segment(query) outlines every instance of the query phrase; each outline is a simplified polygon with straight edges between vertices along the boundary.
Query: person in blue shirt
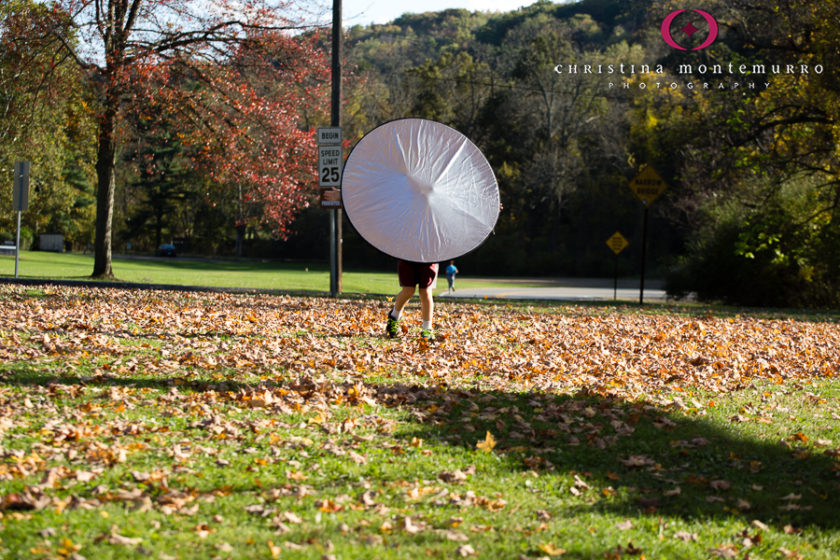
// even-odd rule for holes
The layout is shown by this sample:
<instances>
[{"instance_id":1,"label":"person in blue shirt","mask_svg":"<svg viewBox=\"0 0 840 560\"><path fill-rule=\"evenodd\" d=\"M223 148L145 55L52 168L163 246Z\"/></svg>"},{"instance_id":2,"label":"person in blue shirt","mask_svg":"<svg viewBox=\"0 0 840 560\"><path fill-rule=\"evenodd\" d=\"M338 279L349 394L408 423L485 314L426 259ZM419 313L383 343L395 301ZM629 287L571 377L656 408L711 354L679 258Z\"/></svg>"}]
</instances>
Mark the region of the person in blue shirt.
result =
<instances>
[{"instance_id":1,"label":"person in blue shirt","mask_svg":"<svg viewBox=\"0 0 840 560\"><path fill-rule=\"evenodd\" d=\"M459 271L455 264L453 259L445 269L445 273L447 280L448 284L448 288L450 293L455 291L454 286L455 277L459 272Z\"/></svg>"}]
</instances>

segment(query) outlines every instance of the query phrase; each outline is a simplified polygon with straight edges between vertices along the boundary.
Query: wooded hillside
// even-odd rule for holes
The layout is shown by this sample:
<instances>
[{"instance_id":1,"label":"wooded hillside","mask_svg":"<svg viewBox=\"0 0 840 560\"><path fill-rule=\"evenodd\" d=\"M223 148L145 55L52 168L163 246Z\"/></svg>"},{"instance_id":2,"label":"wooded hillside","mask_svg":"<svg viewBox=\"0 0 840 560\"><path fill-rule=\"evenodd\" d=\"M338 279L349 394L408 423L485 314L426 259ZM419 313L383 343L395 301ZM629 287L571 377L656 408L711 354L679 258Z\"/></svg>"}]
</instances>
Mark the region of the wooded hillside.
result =
<instances>
[{"instance_id":1,"label":"wooded hillside","mask_svg":"<svg viewBox=\"0 0 840 560\"><path fill-rule=\"evenodd\" d=\"M389 25L349 30L348 49L361 84L347 104L346 122L357 134L384 120L409 115L441 120L470 136L485 151L498 176L505 208L494 236L481 249L463 259L463 269L484 273L609 275L614 261L604 241L618 229L631 243L618 260L622 274L639 274L643 207L627 185L643 164L653 165L669 187L650 207L649 259L659 274L668 277L672 292L696 290L701 296L755 304L837 305L840 264L840 229L838 225L838 68L837 31L838 3L702 2L696 6L715 21L706 21L695 9L674 15L668 32L685 51L667 44L661 22L683 6L673 2L585 1L563 4L541 2L512 13L493 15L455 11L403 16ZM716 41L704 48L712 23L718 27Z\"/></svg>"}]
</instances>

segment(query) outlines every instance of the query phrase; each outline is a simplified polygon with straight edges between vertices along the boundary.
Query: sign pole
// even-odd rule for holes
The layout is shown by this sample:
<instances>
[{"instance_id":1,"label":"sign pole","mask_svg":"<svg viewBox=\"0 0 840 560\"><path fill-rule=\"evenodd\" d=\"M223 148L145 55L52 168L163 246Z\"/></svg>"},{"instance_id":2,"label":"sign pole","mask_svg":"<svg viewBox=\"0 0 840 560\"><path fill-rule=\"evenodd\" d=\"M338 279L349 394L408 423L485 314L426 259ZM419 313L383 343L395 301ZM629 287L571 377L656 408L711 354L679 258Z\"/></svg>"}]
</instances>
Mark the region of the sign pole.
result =
<instances>
[{"instance_id":1,"label":"sign pole","mask_svg":"<svg viewBox=\"0 0 840 560\"><path fill-rule=\"evenodd\" d=\"M630 181L629 186L641 201L644 207L641 261L641 273L639 302L642 306L644 302L644 287L646 260L647 232L648 228L648 212L650 204L666 190L667 186L665 182L659 175L653 167L649 165L644 165L634 178Z\"/></svg>"},{"instance_id":2,"label":"sign pole","mask_svg":"<svg viewBox=\"0 0 840 560\"><path fill-rule=\"evenodd\" d=\"M613 261L613 301L618 300L618 254L624 250L630 243L618 230L607 239L607 247L609 247L615 255L615 261Z\"/></svg>"},{"instance_id":3,"label":"sign pole","mask_svg":"<svg viewBox=\"0 0 840 560\"><path fill-rule=\"evenodd\" d=\"M342 12L341 0L333 0L331 70L332 91L331 104L331 126L340 127L341 105L341 56ZM330 292L332 297L336 297L342 292L342 212L340 206L331 210L331 271Z\"/></svg>"},{"instance_id":4,"label":"sign pole","mask_svg":"<svg viewBox=\"0 0 840 560\"><path fill-rule=\"evenodd\" d=\"M616 253L614 257L614 301L617 301L617 291L618 269L618 254Z\"/></svg>"},{"instance_id":5,"label":"sign pole","mask_svg":"<svg viewBox=\"0 0 840 560\"><path fill-rule=\"evenodd\" d=\"M647 242L648 220L648 204L643 202L644 207L643 220L642 245L641 256L641 270L640 291L639 302L642 306L644 302L644 287L646 268L646 250Z\"/></svg>"},{"instance_id":6,"label":"sign pole","mask_svg":"<svg viewBox=\"0 0 840 560\"><path fill-rule=\"evenodd\" d=\"M629 244L626 238L617 230L606 242L607 246L613 251L615 257L614 260L614 300L617 300L618 261L618 256Z\"/></svg>"},{"instance_id":7,"label":"sign pole","mask_svg":"<svg viewBox=\"0 0 840 560\"><path fill-rule=\"evenodd\" d=\"M336 229L337 220L336 209L331 209L330 212L330 293L331 297L336 298L338 295L338 279L336 263L337 261L337 227Z\"/></svg>"},{"instance_id":8,"label":"sign pole","mask_svg":"<svg viewBox=\"0 0 840 560\"><path fill-rule=\"evenodd\" d=\"M21 219L21 213L28 209L29 199L29 186L30 164L28 161L16 161L14 167L13 200L13 207L17 214L16 223L17 221L15 249L15 278L18 278L19 266L20 241Z\"/></svg>"},{"instance_id":9,"label":"sign pole","mask_svg":"<svg viewBox=\"0 0 840 560\"><path fill-rule=\"evenodd\" d=\"M19 209L17 212L17 225L16 236L15 259L15 278L18 278L19 263L20 243L21 216L21 211Z\"/></svg>"}]
</instances>

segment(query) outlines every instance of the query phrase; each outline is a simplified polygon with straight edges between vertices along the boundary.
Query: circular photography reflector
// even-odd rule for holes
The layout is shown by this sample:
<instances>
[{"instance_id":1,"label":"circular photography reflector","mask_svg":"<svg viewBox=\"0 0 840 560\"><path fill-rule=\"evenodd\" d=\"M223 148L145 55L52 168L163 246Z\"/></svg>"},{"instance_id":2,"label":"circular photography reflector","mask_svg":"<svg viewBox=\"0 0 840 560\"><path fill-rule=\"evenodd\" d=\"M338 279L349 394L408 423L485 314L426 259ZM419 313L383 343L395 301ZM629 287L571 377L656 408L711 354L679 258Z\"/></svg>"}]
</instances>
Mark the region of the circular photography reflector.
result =
<instances>
[{"instance_id":1,"label":"circular photography reflector","mask_svg":"<svg viewBox=\"0 0 840 560\"><path fill-rule=\"evenodd\" d=\"M432 263L456 258L478 247L492 231L499 214L499 190L493 171L480 150L463 134L443 124L423 119L409 118L388 122L376 128L363 137L352 150L345 164L341 188L344 208L353 226L367 242L388 255L411 262Z\"/></svg>"}]
</instances>

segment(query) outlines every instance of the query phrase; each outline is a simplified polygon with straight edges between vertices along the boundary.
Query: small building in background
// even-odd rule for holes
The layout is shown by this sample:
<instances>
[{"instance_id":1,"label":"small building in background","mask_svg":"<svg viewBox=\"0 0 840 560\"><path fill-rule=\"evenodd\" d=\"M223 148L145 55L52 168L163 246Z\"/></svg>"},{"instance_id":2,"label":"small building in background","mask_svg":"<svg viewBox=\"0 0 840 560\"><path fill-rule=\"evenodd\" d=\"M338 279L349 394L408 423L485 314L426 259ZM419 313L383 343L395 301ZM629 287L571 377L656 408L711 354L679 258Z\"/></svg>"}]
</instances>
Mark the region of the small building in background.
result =
<instances>
[{"instance_id":1,"label":"small building in background","mask_svg":"<svg viewBox=\"0 0 840 560\"><path fill-rule=\"evenodd\" d=\"M62 252L64 247L64 237L60 234L43 234L39 236L39 249L43 251Z\"/></svg>"}]
</instances>

